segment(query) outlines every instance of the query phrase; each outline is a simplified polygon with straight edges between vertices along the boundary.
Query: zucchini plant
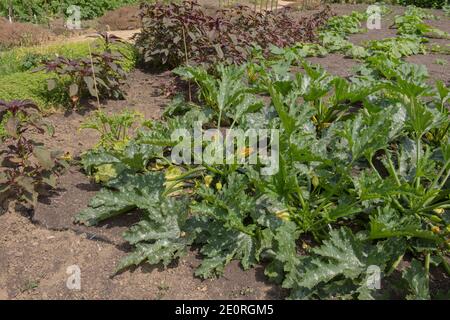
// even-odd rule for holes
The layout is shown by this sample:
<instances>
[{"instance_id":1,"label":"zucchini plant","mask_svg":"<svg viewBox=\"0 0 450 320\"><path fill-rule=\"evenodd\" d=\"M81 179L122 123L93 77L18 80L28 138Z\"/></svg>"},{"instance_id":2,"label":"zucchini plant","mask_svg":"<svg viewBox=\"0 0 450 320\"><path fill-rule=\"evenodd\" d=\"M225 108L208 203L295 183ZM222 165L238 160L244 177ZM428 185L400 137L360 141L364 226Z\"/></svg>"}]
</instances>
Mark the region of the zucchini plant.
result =
<instances>
[{"instance_id":1,"label":"zucchini plant","mask_svg":"<svg viewBox=\"0 0 450 320\"><path fill-rule=\"evenodd\" d=\"M375 79L368 83L356 77L350 80L331 76L319 67L308 64L300 56L290 60L288 55L276 55L273 62L260 58L240 67L219 67L218 72L211 73L198 67L179 68L176 73L194 82L199 95L196 103L176 101L161 121L146 122L122 151L108 150L87 152L83 160L88 173L107 164L116 171L104 181L104 188L74 220L90 225L136 209L142 212L142 220L123 234L136 250L118 264L117 271L144 262L165 264L184 255L189 245L197 244L203 259L195 274L203 279L220 275L231 260L239 260L245 270L265 261L267 276L289 290L292 298L376 299L395 294L409 299L430 298L440 295L430 287L430 270L437 267L449 273L450 219L448 133L448 90L442 82L430 87L424 68L397 60L383 60L365 65ZM262 160L254 164L172 164L169 155L175 143L169 138L174 129L204 130L223 126L243 129L254 128L276 129L279 133L279 170L272 175L261 175ZM381 290L367 284L374 268L384 276ZM245 100L265 102L255 107L242 107ZM293 64L303 65L303 73L293 72ZM408 266L400 271L399 266L402 261ZM396 280L394 273L401 273L400 281ZM247 154L254 152L249 148L241 152Z\"/></svg>"}]
</instances>

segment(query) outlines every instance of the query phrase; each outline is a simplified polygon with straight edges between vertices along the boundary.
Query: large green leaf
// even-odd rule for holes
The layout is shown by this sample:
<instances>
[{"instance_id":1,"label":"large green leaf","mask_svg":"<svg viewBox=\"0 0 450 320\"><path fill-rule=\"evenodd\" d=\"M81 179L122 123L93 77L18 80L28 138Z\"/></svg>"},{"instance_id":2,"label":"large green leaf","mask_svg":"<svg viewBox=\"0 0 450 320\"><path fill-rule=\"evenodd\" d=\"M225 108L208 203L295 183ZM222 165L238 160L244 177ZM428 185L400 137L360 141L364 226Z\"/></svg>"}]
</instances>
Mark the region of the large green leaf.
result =
<instances>
[{"instance_id":1,"label":"large green leaf","mask_svg":"<svg viewBox=\"0 0 450 320\"><path fill-rule=\"evenodd\" d=\"M355 236L350 229L344 227L330 232L330 238L324 241L322 245L312 249L313 255L307 258L303 258L298 266L294 276L290 276L283 286L294 289L293 293L295 298L306 298L317 293L323 285L328 285L332 282L341 280L343 278L351 281L347 294L356 295L364 294L360 298L367 298L373 288L368 287L367 280L367 274L374 266L381 271L383 271L388 261L396 258L403 253L405 249L403 241L398 241L390 240L373 245L368 244L359 237Z\"/></svg>"},{"instance_id":2,"label":"large green leaf","mask_svg":"<svg viewBox=\"0 0 450 320\"><path fill-rule=\"evenodd\" d=\"M422 300L426 300L430 299L429 286L429 282L428 275L424 267L420 261L413 259L409 268L405 269L402 274L403 279L405 279L408 284L411 293L407 297L407 299Z\"/></svg>"},{"instance_id":3,"label":"large green leaf","mask_svg":"<svg viewBox=\"0 0 450 320\"><path fill-rule=\"evenodd\" d=\"M103 189L95 196L91 200L88 208L80 212L75 218L75 222L82 223L88 225L94 225L101 221L130 211L136 208L151 210L156 206L163 191L164 175L161 173L148 173L144 175L133 175L125 174L110 182L107 188Z\"/></svg>"}]
</instances>

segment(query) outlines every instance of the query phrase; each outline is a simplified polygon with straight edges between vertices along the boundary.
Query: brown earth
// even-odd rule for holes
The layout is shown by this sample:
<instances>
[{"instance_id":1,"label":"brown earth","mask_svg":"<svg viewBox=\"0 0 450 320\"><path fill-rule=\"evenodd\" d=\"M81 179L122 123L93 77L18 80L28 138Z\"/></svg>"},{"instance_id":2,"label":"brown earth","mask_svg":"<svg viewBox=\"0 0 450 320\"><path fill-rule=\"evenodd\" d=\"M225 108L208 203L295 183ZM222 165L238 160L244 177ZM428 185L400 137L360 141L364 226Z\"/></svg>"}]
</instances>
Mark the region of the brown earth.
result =
<instances>
[{"instance_id":1,"label":"brown earth","mask_svg":"<svg viewBox=\"0 0 450 320\"><path fill-rule=\"evenodd\" d=\"M282 299L286 293L279 287L267 282L261 266L244 272L236 262L228 266L223 277L213 280L201 281L193 276L194 269L199 263L198 251L192 250L184 258L164 269L160 266L154 267L143 265L112 277L115 265L130 249L121 238L121 233L136 220L136 213L89 228L72 224L72 220L75 214L87 206L89 200L99 188L80 171L77 166L73 166L60 180L59 189L50 197L42 198L32 214L10 211L0 217L0 299L241 299ZM109 101L103 104L105 111L113 113L128 108L142 112L146 118L159 118L164 107L169 101L163 90L172 80L170 73L152 74L136 70L129 75L126 101ZM51 138L46 138L45 143L51 148L67 151L76 156L94 145L99 137L90 130L79 131L79 127L91 110L87 109L81 112L58 112L46 118L55 126L56 135ZM357 62L334 53L323 58L310 58L312 62L319 63L334 75L349 76ZM411 62L426 64L432 78L449 82L450 64L442 66L435 63L436 58L448 60L450 56L438 55L421 55L408 58ZM389 29L389 20L382 29L350 37L356 43L370 39L379 39L395 35L395 30ZM68 278L67 267L75 264L81 268L81 291L67 290L66 283ZM340 15L355 10L364 10L366 6L347 6L332 6ZM450 32L448 21L440 20L432 23L439 23L441 29ZM444 282L450 280L443 276Z\"/></svg>"}]
</instances>

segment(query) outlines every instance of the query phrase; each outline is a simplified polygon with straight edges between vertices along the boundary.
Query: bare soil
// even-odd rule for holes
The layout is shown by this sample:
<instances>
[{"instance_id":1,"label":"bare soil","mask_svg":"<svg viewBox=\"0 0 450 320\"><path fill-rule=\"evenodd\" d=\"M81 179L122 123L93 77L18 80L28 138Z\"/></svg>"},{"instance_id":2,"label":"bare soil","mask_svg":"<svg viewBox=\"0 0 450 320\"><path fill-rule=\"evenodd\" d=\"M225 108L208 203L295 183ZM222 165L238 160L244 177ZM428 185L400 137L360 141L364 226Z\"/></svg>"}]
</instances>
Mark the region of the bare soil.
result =
<instances>
[{"instance_id":1,"label":"bare soil","mask_svg":"<svg viewBox=\"0 0 450 320\"><path fill-rule=\"evenodd\" d=\"M202 281L192 275L200 261L195 247L184 258L164 269L160 266L153 267L145 265L125 271L113 277L114 267L130 249L120 236L123 231L136 221L138 213L112 220L95 227L86 227L72 224L73 217L86 206L100 186L92 183L75 164L61 179L58 190L51 196L42 198L33 212L11 209L5 214L0 216L0 299L281 299L287 293L278 286L267 282L261 266L245 272L235 261L226 268L224 276L218 279ZM129 75L126 101L107 101L102 104L105 111L113 113L127 108L141 112L148 119L157 119L169 101L164 88L174 80L170 73L152 74L136 70ZM55 126L55 137L45 139L45 143L51 148L69 152L76 157L96 144L98 136L91 130L79 130L80 125L94 108L89 108L76 112L60 111L46 118ZM352 68L360 62L333 53L323 58L310 58L311 62L318 63L333 74L347 77L352 74ZM426 65L432 78L449 82L450 64L442 66L435 63L437 58L449 61L449 56L439 55L420 55L407 58L412 62ZM393 20L387 20L382 29L350 37L356 44L370 39L380 39L395 35L395 30L389 28ZM81 291L70 290L65 286L69 276L66 272L70 265L78 265L81 269ZM358 5L332 6L338 14L345 14L355 10L365 10L366 6ZM450 24L444 19L434 22L444 31L450 32ZM449 278L443 275L440 281L449 282Z\"/></svg>"}]
</instances>

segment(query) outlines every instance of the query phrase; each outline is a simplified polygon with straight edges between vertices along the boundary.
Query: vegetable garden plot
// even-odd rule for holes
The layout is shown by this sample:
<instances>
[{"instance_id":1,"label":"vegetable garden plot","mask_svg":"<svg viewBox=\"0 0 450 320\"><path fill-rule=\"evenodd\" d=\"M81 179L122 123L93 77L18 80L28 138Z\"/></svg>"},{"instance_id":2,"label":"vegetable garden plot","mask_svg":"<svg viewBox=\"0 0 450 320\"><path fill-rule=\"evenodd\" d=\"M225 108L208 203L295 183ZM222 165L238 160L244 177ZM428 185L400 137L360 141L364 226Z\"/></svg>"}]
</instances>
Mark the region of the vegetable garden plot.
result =
<instances>
[{"instance_id":1,"label":"vegetable garden plot","mask_svg":"<svg viewBox=\"0 0 450 320\"><path fill-rule=\"evenodd\" d=\"M359 32L364 14L332 18L320 34L322 46L306 44L282 49L273 46L269 60L258 47L252 52L251 61L240 66L219 64L210 72L200 67L182 66L173 72L198 86L196 103L179 100L168 108L163 122L146 122L135 138L122 148L96 148L82 157L85 171L104 181L105 187L92 201L90 207L79 214L75 221L91 225L137 208L143 212L142 220L123 235L136 250L119 264L118 270L144 262L167 264L184 254L188 245L198 244L204 260L194 274L204 278L220 275L231 260L238 259L245 270L263 261L267 262L266 275L290 289L292 298L379 298L400 289L404 298L430 298L428 281L431 260L448 271L449 198L448 183L450 164L447 153L449 143L448 90L441 81L429 87L425 68L403 62L398 58L417 52L408 42L420 47L424 34L412 25L406 29L400 16L396 21L400 36L386 42L370 42L367 47L358 47L347 41L346 35ZM272 176L261 175L262 161L256 165L222 164L177 165L170 161L170 151L175 145L170 135L176 128L194 130L200 121L200 129L230 127L244 129L264 127L279 130L279 170ZM332 76L320 67L308 64L303 58L318 51L342 51L365 62L359 74L349 80ZM404 258L411 265L402 271L403 290L394 284L391 275ZM388 289L381 292L376 285L370 286L371 269L384 274ZM305 235L311 235L319 245L312 248L304 242L305 255L298 254L297 243ZM423 13L411 8L403 17L419 16ZM300 65L305 73L290 72L294 65ZM270 103L265 105L262 96L270 96ZM247 147L243 153L259 152Z\"/></svg>"},{"instance_id":2,"label":"vegetable garden plot","mask_svg":"<svg viewBox=\"0 0 450 320\"><path fill-rule=\"evenodd\" d=\"M364 299L394 297L417 299L446 297L445 284L438 290L430 285L435 272L448 272L449 178L449 143L448 90L445 83L430 81L425 67L407 63L401 58L430 50L426 43L430 31L423 32L414 27L400 28L403 19L395 19L399 37L355 45L348 40L350 34L364 31L361 26L366 16L358 13L332 18L317 34L318 43L300 43L290 46L249 47L246 62L237 64L227 60L203 65L182 65L172 72L191 85L166 108L162 119L142 121L130 111L111 116L96 113L85 126L101 133L98 145L81 156L81 163L86 173L103 185L103 189L93 198L89 207L75 216L78 223L94 225L138 209L141 220L124 233L124 238L135 250L121 261L116 271L145 263L167 265L185 255L192 244L198 248L203 261L194 272L203 279L220 276L231 260L238 260L244 269L263 266L267 277L287 289L291 298L315 298ZM235 150L245 159L256 156L257 163L174 163L171 154L177 143L170 137L175 130L180 129L192 134L217 128L222 134L225 129L270 129L279 132L278 141L269 140L269 149L278 144L279 169L271 175L260 174L265 165L263 150L248 145ZM359 68L348 78L335 77L319 66L308 63L306 57L326 55L330 52L344 54L361 62ZM402 17L423 17L423 11L411 8ZM205 149L215 144L213 139L202 141ZM129 130L132 124L141 123L136 132Z\"/></svg>"}]
</instances>

